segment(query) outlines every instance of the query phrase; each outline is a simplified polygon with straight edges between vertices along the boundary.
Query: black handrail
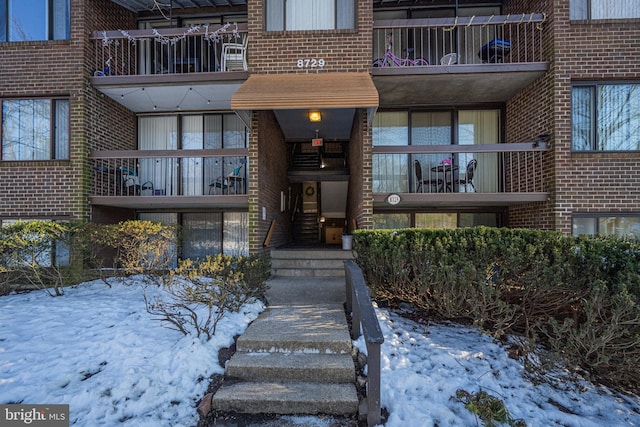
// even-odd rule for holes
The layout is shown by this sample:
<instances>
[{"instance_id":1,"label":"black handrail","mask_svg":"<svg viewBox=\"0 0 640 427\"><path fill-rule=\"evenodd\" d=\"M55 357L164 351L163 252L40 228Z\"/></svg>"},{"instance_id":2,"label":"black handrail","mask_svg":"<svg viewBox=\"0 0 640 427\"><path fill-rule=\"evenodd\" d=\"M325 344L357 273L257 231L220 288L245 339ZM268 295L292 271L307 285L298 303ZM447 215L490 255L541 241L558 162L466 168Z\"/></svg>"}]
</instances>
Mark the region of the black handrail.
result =
<instances>
[{"instance_id":1,"label":"black handrail","mask_svg":"<svg viewBox=\"0 0 640 427\"><path fill-rule=\"evenodd\" d=\"M367 421L368 426L374 426L380 424L381 420L380 394L381 372L381 359L380 348L384 338L371 301L370 295L363 276L362 271L356 263L350 260L344 260L347 293L346 298L346 309L352 318L352 339L356 340L360 337L362 328L367 348L368 384L366 401Z\"/></svg>"}]
</instances>

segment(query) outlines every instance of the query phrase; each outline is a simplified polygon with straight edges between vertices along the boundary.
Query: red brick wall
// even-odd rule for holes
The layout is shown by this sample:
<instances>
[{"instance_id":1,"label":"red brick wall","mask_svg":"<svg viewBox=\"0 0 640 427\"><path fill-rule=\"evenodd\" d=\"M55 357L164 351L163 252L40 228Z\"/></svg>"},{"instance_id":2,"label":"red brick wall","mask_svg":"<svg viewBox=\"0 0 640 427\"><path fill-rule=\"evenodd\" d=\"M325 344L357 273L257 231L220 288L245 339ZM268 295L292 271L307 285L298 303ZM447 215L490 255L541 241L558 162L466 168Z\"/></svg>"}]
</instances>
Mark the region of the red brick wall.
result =
<instances>
[{"instance_id":1,"label":"red brick wall","mask_svg":"<svg viewBox=\"0 0 640 427\"><path fill-rule=\"evenodd\" d=\"M605 81L618 82L624 80L640 83L640 68L637 61L640 56L640 26L638 20L628 21L569 22L568 2L556 2L554 13L556 60L554 87L556 190L555 204L556 228L567 233L571 233L571 213L598 212L640 213L640 199L636 193L640 183L640 153L571 153L571 143L570 86L572 81Z\"/></svg>"},{"instance_id":2,"label":"red brick wall","mask_svg":"<svg viewBox=\"0 0 640 427\"><path fill-rule=\"evenodd\" d=\"M543 13L547 16L545 22L541 24L543 29L543 42L544 57L549 63L549 71L543 76L539 78L506 103L506 142L518 143L535 141L538 135L547 134L551 136L551 144L553 148L554 108L553 94L554 42L554 16L552 12L550 2L545 0L536 1L509 1L503 13L507 14L530 13ZM546 229L554 229L555 225L552 202L539 203L513 206L509 208L507 226L512 227ZM543 176L544 186L553 200L554 188L555 166L553 150L544 154L543 167ZM526 178L526 174L514 174L510 176L522 176Z\"/></svg>"},{"instance_id":3,"label":"red brick wall","mask_svg":"<svg viewBox=\"0 0 640 427\"><path fill-rule=\"evenodd\" d=\"M250 72L256 74L281 73L352 72L370 72L372 45L371 31L373 18L372 11L372 2L368 0L357 0L357 21L355 30L319 31L303 31L269 32L264 31L263 1L250 1L248 7L249 49L248 61ZM326 64L323 68L309 69L297 68L297 59L324 59Z\"/></svg>"},{"instance_id":4,"label":"red brick wall","mask_svg":"<svg viewBox=\"0 0 640 427\"><path fill-rule=\"evenodd\" d=\"M289 185L287 177L288 161L288 150L282 133L272 111L260 111L255 113L252 125L252 131L249 138L249 174L251 178L249 184L249 216L250 242L249 249L251 254L267 252L272 248L290 241L291 231L290 218L292 213L288 211L281 212L280 199L280 192L284 191L287 195ZM273 232L269 247L264 247L263 243L273 219L277 222ZM263 208L266 208L266 219L263 219Z\"/></svg>"},{"instance_id":5,"label":"red brick wall","mask_svg":"<svg viewBox=\"0 0 640 427\"><path fill-rule=\"evenodd\" d=\"M347 204L347 227L348 231L353 231L353 222L354 220L358 229L373 229L373 216L372 167L372 134L371 130L367 125L367 115L365 111L361 109L357 111L351 136L349 148L349 167L350 173L349 188Z\"/></svg>"},{"instance_id":6,"label":"red brick wall","mask_svg":"<svg viewBox=\"0 0 640 427\"><path fill-rule=\"evenodd\" d=\"M114 28L133 25L132 15L123 12L111 2L95 0L71 0L71 40L61 41L6 42L0 44L3 59L0 63L0 94L5 98L70 97L70 159L66 161L16 162L0 162L0 218L88 219L87 193L89 186L89 180L87 156L89 146L107 135L113 141L126 141L132 132L135 140L135 126L128 126L132 121L120 120L130 115L115 108L117 114L110 116L115 107L102 99L88 83L90 72L88 68L89 43L88 34L105 24Z\"/></svg>"}]
</instances>

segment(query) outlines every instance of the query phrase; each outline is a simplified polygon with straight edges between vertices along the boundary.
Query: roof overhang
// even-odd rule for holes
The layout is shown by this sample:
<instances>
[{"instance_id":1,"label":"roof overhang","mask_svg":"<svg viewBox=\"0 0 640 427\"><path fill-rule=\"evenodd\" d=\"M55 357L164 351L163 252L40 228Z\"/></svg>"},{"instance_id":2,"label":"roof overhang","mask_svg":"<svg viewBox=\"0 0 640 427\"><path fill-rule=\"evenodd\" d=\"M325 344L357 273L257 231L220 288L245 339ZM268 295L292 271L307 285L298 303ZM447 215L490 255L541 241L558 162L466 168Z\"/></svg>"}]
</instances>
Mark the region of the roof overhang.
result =
<instances>
[{"instance_id":1,"label":"roof overhang","mask_svg":"<svg viewBox=\"0 0 640 427\"><path fill-rule=\"evenodd\" d=\"M99 91L135 113L190 111L203 111L230 110L232 94L239 88L248 76L248 72L229 72L225 73L205 73L182 75L159 75L125 76L91 77L91 84Z\"/></svg>"}]
</instances>

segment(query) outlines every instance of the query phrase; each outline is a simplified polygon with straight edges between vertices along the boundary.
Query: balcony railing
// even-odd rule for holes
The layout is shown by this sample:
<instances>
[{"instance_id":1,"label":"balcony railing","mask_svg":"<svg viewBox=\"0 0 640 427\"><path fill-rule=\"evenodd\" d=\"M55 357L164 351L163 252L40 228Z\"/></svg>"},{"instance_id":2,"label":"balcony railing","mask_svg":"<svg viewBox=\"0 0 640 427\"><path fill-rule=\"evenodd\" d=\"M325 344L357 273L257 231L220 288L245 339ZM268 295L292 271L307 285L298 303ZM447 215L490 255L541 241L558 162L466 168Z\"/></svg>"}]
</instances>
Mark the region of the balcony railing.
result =
<instances>
[{"instance_id":1,"label":"balcony railing","mask_svg":"<svg viewBox=\"0 0 640 427\"><path fill-rule=\"evenodd\" d=\"M90 154L92 177L92 196L124 197L139 196L204 196L227 195L246 195L248 178L247 173L247 149L212 149L208 150L155 150L95 152Z\"/></svg>"},{"instance_id":2,"label":"balcony railing","mask_svg":"<svg viewBox=\"0 0 640 427\"><path fill-rule=\"evenodd\" d=\"M397 146L376 146L373 150L373 193L380 193L502 193L536 193L541 194L547 191L545 187L544 153L549 149L544 142L483 145Z\"/></svg>"},{"instance_id":3,"label":"balcony railing","mask_svg":"<svg viewBox=\"0 0 640 427\"><path fill-rule=\"evenodd\" d=\"M543 38L543 24L546 16L542 14L524 14L518 15L480 16L445 18L381 20L374 21L373 29L373 56L374 66L381 66L377 59L390 58L384 65L394 64L390 54L396 57L415 59L421 58L427 61L429 66L499 63L527 63L544 61ZM395 60L395 66L411 65L413 63ZM421 61L417 65L425 64Z\"/></svg>"},{"instance_id":4,"label":"balcony railing","mask_svg":"<svg viewBox=\"0 0 640 427\"><path fill-rule=\"evenodd\" d=\"M221 69L223 47L225 43L236 43L241 45L247 36L246 24L225 24L223 25L204 25L181 28L136 30L96 31L93 36L95 54L94 65L94 76L158 75L167 74L184 74L208 72L227 71ZM239 54L234 50L234 55Z\"/></svg>"}]
</instances>

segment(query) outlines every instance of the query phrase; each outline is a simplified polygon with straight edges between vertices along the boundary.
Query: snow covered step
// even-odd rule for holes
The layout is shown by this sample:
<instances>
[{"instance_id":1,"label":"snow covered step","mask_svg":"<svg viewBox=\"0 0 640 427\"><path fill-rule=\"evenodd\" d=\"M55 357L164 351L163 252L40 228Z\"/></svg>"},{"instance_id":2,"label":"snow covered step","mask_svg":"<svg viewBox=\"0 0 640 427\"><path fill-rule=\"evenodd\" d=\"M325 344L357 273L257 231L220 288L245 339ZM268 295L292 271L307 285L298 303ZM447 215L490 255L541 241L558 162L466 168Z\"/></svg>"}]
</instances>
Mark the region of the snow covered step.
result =
<instances>
[{"instance_id":1,"label":"snow covered step","mask_svg":"<svg viewBox=\"0 0 640 427\"><path fill-rule=\"evenodd\" d=\"M353 360L350 354L312 354L290 353L250 353L236 352L226 365L226 373L229 377L233 377L249 381L299 381L329 383L353 383L355 379L355 369Z\"/></svg>"},{"instance_id":2,"label":"snow covered step","mask_svg":"<svg viewBox=\"0 0 640 427\"><path fill-rule=\"evenodd\" d=\"M291 353L295 352L311 354L351 354L352 344L346 323L343 305L334 304L308 306L289 306L271 307L261 314L238 339L236 344L238 352L272 352Z\"/></svg>"},{"instance_id":3,"label":"snow covered step","mask_svg":"<svg viewBox=\"0 0 640 427\"><path fill-rule=\"evenodd\" d=\"M212 402L213 409L220 411L228 411L246 413L294 414L327 414L340 415L357 413L358 405L358 398L356 389L354 384L332 384L305 382L242 382L233 384L224 383L214 396Z\"/></svg>"}]
</instances>

